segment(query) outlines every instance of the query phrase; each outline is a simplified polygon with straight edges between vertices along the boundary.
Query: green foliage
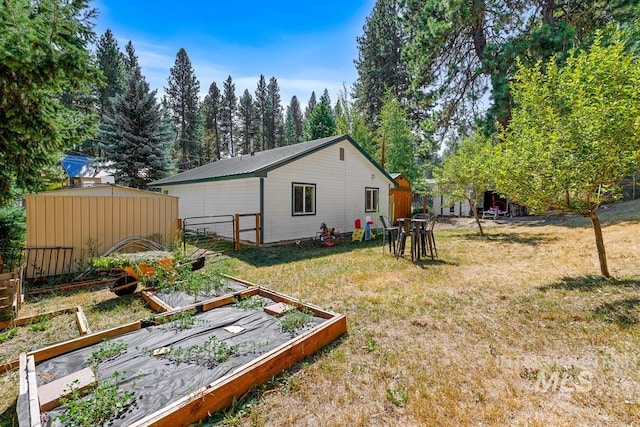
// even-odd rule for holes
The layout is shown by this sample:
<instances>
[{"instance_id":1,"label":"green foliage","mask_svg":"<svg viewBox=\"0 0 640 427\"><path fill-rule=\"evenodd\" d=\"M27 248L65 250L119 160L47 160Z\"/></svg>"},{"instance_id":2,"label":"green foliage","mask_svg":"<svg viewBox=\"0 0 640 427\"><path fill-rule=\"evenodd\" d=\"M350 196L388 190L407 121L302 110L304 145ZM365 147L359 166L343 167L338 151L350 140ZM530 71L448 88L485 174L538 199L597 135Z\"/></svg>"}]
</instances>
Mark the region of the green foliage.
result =
<instances>
[{"instance_id":1,"label":"green foliage","mask_svg":"<svg viewBox=\"0 0 640 427\"><path fill-rule=\"evenodd\" d=\"M159 261L173 258L173 256L170 252L162 251L147 251L138 253L113 254L103 257L92 258L89 263L95 268L102 268L106 269L117 268L122 268L132 266L136 266L140 264L150 265L158 270L162 271L163 269L159 263Z\"/></svg>"},{"instance_id":2,"label":"green foliage","mask_svg":"<svg viewBox=\"0 0 640 427\"><path fill-rule=\"evenodd\" d=\"M66 1L54 0L5 0L0 9L0 105L0 206L13 198L12 185L22 190L31 191L38 189L42 183L41 170L58 161L62 150L80 142L93 134L93 119L89 113L66 107L60 98L66 93L88 93L92 85L100 79L99 73L92 60L86 46L95 38L92 28L95 10L89 9L87 0Z\"/></svg>"},{"instance_id":3,"label":"green foliage","mask_svg":"<svg viewBox=\"0 0 640 427\"><path fill-rule=\"evenodd\" d=\"M637 12L637 3L623 0L610 1L590 0L565 2L509 1L505 0L459 1L408 0L401 15L408 35L402 54L408 65L412 89L425 94L425 101L432 109L435 104L439 113L437 126L440 138L465 134L480 123L491 134L496 120L504 127L510 122L513 100L508 89L516 70L516 58L529 67L540 60L546 61L553 56L564 57L574 47L581 47L589 44L596 29L603 28L610 23L624 23L630 21ZM491 97L488 110L483 109L489 90Z\"/></svg>"},{"instance_id":4,"label":"green foliage","mask_svg":"<svg viewBox=\"0 0 640 427\"><path fill-rule=\"evenodd\" d=\"M180 330L188 329L195 325L196 321L194 315L196 312L196 310L189 310L178 312L170 316L171 325Z\"/></svg>"},{"instance_id":5,"label":"green foliage","mask_svg":"<svg viewBox=\"0 0 640 427\"><path fill-rule=\"evenodd\" d=\"M21 247L25 245L26 227L26 214L25 209L17 207L0 207L0 246L16 246Z\"/></svg>"},{"instance_id":6,"label":"green foliage","mask_svg":"<svg viewBox=\"0 0 640 427\"><path fill-rule=\"evenodd\" d=\"M196 301L205 296L209 296L220 293L225 286L225 282L219 272L214 270L200 271L192 271L191 265L184 265L176 268L164 269L160 266L156 266L156 274L153 278L155 288L162 292L185 292L194 297Z\"/></svg>"},{"instance_id":7,"label":"green foliage","mask_svg":"<svg viewBox=\"0 0 640 427\"><path fill-rule=\"evenodd\" d=\"M398 389L386 389L386 396L389 401L396 406L401 407L405 406L408 399L408 393L407 389L403 387Z\"/></svg>"},{"instance_id":8,"label":"green foliage","mask_svg":"<svg viewBox=\"0 0 640 427\"><path fill-rule=\"evenodd\" d=\"M221 105L222 100L220 90L214 81L210 86L201 108L204 124L204 139L203 156L204 160L208 162L214 159L220 160L222 147L220 131ZM210 145L213 141L213 147ZM215 154L213 151L215 148Z\"/></svg>"},{"instance_id":9,"label":"green foliage","mask_svg":"<svg viewBox=\"0 0 640 427\"><path fill-rule=\"evenodd\" d=\"M328 93L325 88L325 92L321 98L319 103L310 111L305 131L307 141L308 140L313 140L335 135L336 125L335 118L330 103Z\"/></svg>"},{"instance_id":10,"label":"green foliage","mask_svg":"<svg viewBox=\"0 0 640 427\"><path fill-rule=\"evenodd\" d=\"M28 324L28 328L30 331L37 332L41 332L46 330L50 328L51 327L51 323L50 319L46 316L39 316L30 323Z\"/></svg>"},{"instance_id":11,"label":"green foliage","mask_svg":"<svg viewBox=\"0 0 640 427\"><path fill-rule=\"evenodd\" d=\"M415 149L414 144L415 138L412 134L407 117L407 113L400 103L389 90L384 99L384 104L380 113L380 125L377 132L379 146L385 145L385 156L384 168L390 173L402 173L410 182L414 182L421 176L420 171L415 159Z\"/></svg>"},{"instance_id":12,"label":"green foliage","mask_svg":"<svg viewBox=\"0 0 640 427\"><path fill-rule=\"evenodd\" d=\"M239 308L245 310L249 310L260 309L268 305L268 301L264 298L257 295L255 295L245 298L236 298L235 305Z\"/></svg>"},{"instance_id":13,"label":"green foliage","mask_svg":"<svg viewBox=\"0 0 640 427\"><path fill-rule=\"evenodd\" d=\"M467 138L462 140L454 153L445 159L442 166L434 170L434 175L438 182L438 189L434 192L444 195L449 202L467 201L473 210L475 219L478 220L477 206L483 198L485 191L493 187L492 165L494 152L492 142L477 133L473 138ZM483 234L481 223L477 221L481 234Z\"/></svg>"},{"instance_id":14,"label":"green foliage","mask_svg":"<svg viewBox=\"0 0 640 427\"><path fill-rule=\"evenodd\" d=\"M266 149L266 130L268 118L267 113L267 84L264 75L261 74L255 92L255 108L256 128L257 128L255 145L254 147L255 151L261 151Z\"/></svg>"},{"instance_id":15,"label":"green foliage","mask_svg":"<svg viewBox=\"0 0 640 427\"><path fill-rule=\"evenodd\" d=\"M283 132L283 122L281 100L279 86L275 77L271 77L267 85L267 95L265 107L265 137L266 149L271 149L281 145Z\"/></svg>"},{"instance_id":16,"label":"green foliage","mask_svg":"<svg viewBox=\"0 0 640 427\"><path fill-rule=\"evenodd\" d=\"M224 362L237 353L239 347L236 345L230 345L214 336L209 336L202 345L195 345L186 349L179 347L170 347L170 351L159 355L159 356L178 363L196 363L210 365L215 365Z\"/></svg>"},{"instance_id":17,"label":"green foliage","mask_svg":"<svg viewBox=\"0 0 640 427\"><path fill-rule=\"evenodd\" d=\"M595 211L618 187L620 179L634 170L637 165L640 142L640 124L637 119L640 115L640 68L637 60L625 53L624 43L615 41L607 47L599 36L589 50L575 53L568 58L565 66L561 67L553 60L546 64L544 73L541 63L531 68L520 67L514 83L513 95L517 105L510 126L506 129L501 146L497 176L499 190L536 212L552 209L574 212L584 215Z\"/></svg>"},{"instance_id":18,"label":"green foliage","mask_svg":"<svg viewBox=\"0 0 640 427\"><path fill-rule=\"evenodd\" d=\"M168 108L172 115L175 127L178 131L178 136L176 147L181 154L179 170L184 171L195 165L190 162L199 158L200 147L198 145L196 136L198 124L198 102L200 84L196 77L189 58L185 49L181 48L177 53L174 65L170 70L166 92L166 100Z\"/></svg>"},{"instance_id":19,"label":"green foliage","mask_svg":"<svg viewBox=\"0 0 640 427\"><path fill-rule=\"evenodd\" d=\"M96 46L96 58L97 64L104 77L104 86L98 88L98 99L100 103L100 111L103 115L108 111L110 99L124 91L128 79L126 73L123 55L111 30L107 29L99 39Z\"/></svg>"},{"instance_id":20,"label":"green foliage","mask_svg":"<svg viewBox=\"0 0 640 427\"><path fill-rule=\"evenodd\" d=\"M235 87L230 74L223 84L223 91L221 101L220 129L222 133L224 142L223 151L233 158L236 155L235 150L234 130L235 126L234 120L237 108L237 97L235 94Z\"/></svg>"},{"instance_id":21,"label":"green foliage","mask_svg":"<svg viewBox=\"0 0 640 427\"><path fill-rule=\"evenodd\" d=\"M637 169L640 152L640 65L634 56L625 52L625 43L615 38L606 44L598 32L593 44L587 51L573 52L562 68L555 60L529 68L521 66L516 76L512 92L517 106L510 124L502 136L503 142L497 152L496 183L500 192L525 205L533 212L559 210L577 213L591 219L594 229L602 276L609 277L601 228L596 212L601 204L619 191L621 179Z\"/></svg>"},{"instance_id":22,"label":"green foliage","mask_svg":"<svg viewBox=\"0 0 640 427\"><path fill-rule=\"evenodd\" d=\"M241 142L239 152L242 154L250 154L253 148L253 142L255 135L255 116L254 101L252 96L246 88L239 101L238 110L239 129Z\"/></svg>"},{"instance_id":23,"label":"green foliage","mask_svg":"<svg viewBox=\"0 0 640 427\"><path fill-rule=\"evenodd\" d=\"M294 309L286 312L280 319L280 326L283 331L292 332L302 328L312 320L312 314L304 310Z\"/></svg>"},{"instance_id":24,"label":"green foliage","mask_svg":"<svg viewBox=\"0 0 640 427\"><path fill-rule=\"evenodd\" d=\"M401 2L397 0L377 0L363 27L363 35L356 38L358 49L358 58L354 61L358 72L358 79L354 86L354 95L358 110L362 112L370 126L374 126L383 107L386 91L390 89L397 99L409 99L409 79L406 61L402 57L402 53L408 31L400 18L401 14Z\"/></svg>"},{"instance_id":25,"label":"green foliage","mask_svg":"<svg viewBox=\"0 0 640 427\"><path fill-rule=\"evenodd\" d=\"M303 138L303 113L298 98L294 95L291 99L290 104L287 106L284 127L284 141L285 145L290 145L302 142Z\"/></svg>"},{"instance_id":26,"label":"green foliage","mask_svg":"<svg viewBox=\"0 0 640 427\"><path fill-rule=\"evenodd\" d=\"M84 362L85 366L91 366L94 371L97 371L97 367L103 362L114 358L125 352L129 346L125 343L120 341L105 340L101 343L100 343L92 353L89 359Z\"/></svg>"},{"instance_id":27,"label":"green foliage","mask_svg":"<svg viewBox=\"0 0 640 427\"><path fill-rule=\"evenodd\" d=\"M16 336L18 332L18 328L16 327L12 327L10 328L0 332L0 344L6 341L10 340Z\"/></svg>"},{"instance_id":28,"label":"green foliage","mask_svg":"<svg viewBox=\"0 0 640 427\"><path fill-rule=\"evenodd\" d=\"M66 407L65 412L58 418L62 425L73 427L91 427L99 425L103 425L113 418L116 417L135 401L135 397L131 392L120 390L118 384L124 380L124 375L116 371L111 377L100 381L97 387L85 398L78 388L78 380L75 380L65 392L66 396L60 397L60 403Z\"/></svg>"},{"instance_id":29,"label":"green foliage","mask_svg":"<svg viewBox=\"0 0 640 427\"><path fill-rule=\"evenodd\" d=\"M132 64L131 73L123 93L115 95L110 101L110 108L105 112L103 123L98 134L106 156L115 163L117 181L130 187L145 188L147 183L167 176L173 168L170 152L173 136L163 124L163 115L156 97L156 90L151 91L141 71L132 45L130 41L126 46L128 63Z\"/></svg>"}]
</instances>

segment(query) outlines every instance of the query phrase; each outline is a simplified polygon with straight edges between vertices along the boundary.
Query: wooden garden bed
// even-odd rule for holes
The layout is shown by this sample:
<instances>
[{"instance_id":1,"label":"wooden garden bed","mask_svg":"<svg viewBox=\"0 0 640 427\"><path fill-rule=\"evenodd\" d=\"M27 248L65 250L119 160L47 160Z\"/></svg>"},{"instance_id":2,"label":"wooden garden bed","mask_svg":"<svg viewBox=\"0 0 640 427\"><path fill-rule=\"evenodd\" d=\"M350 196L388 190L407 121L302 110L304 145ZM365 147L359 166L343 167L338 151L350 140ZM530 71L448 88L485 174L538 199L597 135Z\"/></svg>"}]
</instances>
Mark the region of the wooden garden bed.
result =
<instances>
[{"instance_id":1,"label":"wooden garden bed","mask_svg":"<svg viewBox=\"0 0 640 427\"><path fill-rule=\"evenodd\" d=\"M287 296L237 279L228 278L245 286L243 290L178 308L159 302L152 292L143 291L143 296L155 309L165 312L152 318L84 336L22 355L20 361L20 394L18 400L19 425L38 425L43 414L54 419L64 412L64 407L50 409L57 404L58 395L63 395L70 382L78 378L91 390L94 379L86 373L86 362L95 347L107 339L124 343L129 346L122 354L100 365L96 378L99 382L115 370L127 371L121 386L129 387L136 401L116 422L134 426L169 426L186 425L204 420L211 414L230 406L234 400L247 392L251 387L262 384L346 333L346 317L299 301ZM204 340L213 336L243 350L222 363L193 361L161 360L162 352L190 341ZM313 322L295 332L277 331L279 319L261 308L243 308L237 300L256 296L271 304L281 303L308 313ZM178 330L172 326L177 315L195 310L196 325L193 330ZM182 387L178 392L163 400L169 389ZM46 402L39 401L39 395L46 396ZM46 385L58 380L55 385ZM47 388L46 393L38 389Z\"/></svg>"}]
</instances>

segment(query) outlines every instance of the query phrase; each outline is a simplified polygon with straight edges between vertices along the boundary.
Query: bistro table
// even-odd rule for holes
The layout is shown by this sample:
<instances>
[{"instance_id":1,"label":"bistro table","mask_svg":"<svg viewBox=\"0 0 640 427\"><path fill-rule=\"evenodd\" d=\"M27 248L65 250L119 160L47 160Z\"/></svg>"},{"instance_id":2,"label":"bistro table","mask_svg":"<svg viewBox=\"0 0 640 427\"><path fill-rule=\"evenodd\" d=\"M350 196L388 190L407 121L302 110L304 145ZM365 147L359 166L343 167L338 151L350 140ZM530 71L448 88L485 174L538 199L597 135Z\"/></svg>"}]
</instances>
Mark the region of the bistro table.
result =
<instances>
[{"instance_id":1,"label":"bistro table","mask_svg":"<svg viewBox=\"0 0 640 427\"><path fill-rule=\"evenodd\" d=\"M411 257L412 261L419 261L421 257L427 257L427 249L429 249L432 261L434 258L434 252L435 242L432 235L433 231L429 227L431 219L425 218L398 218L399 228L396 258L403 256L405 251L407 238L411 239Z\"/></svg>"}]
</instances>

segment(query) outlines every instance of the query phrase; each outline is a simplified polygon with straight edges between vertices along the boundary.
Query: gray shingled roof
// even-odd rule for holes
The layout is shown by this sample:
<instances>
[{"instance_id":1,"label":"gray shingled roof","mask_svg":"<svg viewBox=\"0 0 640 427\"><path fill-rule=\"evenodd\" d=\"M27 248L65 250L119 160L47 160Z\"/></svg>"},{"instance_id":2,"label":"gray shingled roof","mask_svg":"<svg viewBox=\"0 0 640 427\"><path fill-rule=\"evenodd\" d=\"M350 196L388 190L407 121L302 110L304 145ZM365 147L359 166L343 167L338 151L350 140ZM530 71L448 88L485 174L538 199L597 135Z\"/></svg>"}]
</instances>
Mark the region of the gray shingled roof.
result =
<instances>
[{"instance_id":1,"label":"gray shingled roof","mask_svg":"<svg viewBox=\"0 0 640 427\"><path fill-rule=\"evenodd\" d=\"M263 176L269 171L277 168L294 160L346 139L365 155L372 163L392 181L391 177L376 163L347 135L340 135L315 140L258 152L252 155L245 155L223 159L168 177L149 183L148 186L153 187L168 185L239 178L254 176Z\"/></svg>"}]
</instances>

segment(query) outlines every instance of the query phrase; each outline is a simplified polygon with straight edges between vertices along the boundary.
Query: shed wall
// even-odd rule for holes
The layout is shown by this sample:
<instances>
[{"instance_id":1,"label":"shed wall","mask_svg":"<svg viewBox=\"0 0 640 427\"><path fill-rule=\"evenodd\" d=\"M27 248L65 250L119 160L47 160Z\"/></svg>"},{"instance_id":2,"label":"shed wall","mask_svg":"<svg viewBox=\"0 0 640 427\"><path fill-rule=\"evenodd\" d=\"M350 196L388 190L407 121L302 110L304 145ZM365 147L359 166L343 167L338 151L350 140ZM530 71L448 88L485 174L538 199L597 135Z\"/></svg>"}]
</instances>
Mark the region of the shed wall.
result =
<instances>
[{"instance_id":1,"label":"shed wall","mask_svg":"<svg viewBox=\"0 0 640 427\"><path fill-rule=\"evenodd\" d=\"M159 235L169 245L177 238L179 228L178 221L178 199L161 195L124 197L77 195L57 195L53 192L26 196L27 228L26 242L28 247L73 247L72 267L80 267L82 259L88 255L90 243L99 255L124 238L135 236L147 237L153 235ZM33 272L27 264L25 273L25 277L47 276L54 266L45 267L43 271ZM58 259L58 263L65 262Z\"/></svg>"}]
</instances>

